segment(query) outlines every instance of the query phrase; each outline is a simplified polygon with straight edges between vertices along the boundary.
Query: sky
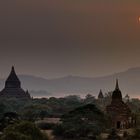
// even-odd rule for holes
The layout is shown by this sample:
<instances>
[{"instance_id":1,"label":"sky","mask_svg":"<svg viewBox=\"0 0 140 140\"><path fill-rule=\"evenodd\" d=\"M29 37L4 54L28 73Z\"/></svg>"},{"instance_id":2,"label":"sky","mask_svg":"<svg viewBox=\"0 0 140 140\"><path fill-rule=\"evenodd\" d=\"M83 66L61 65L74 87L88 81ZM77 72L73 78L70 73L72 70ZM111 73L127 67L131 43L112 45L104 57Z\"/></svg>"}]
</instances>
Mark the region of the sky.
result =
<instances>
[{"instance_id":1,"label":"sky","mask_svg":"<svg viewBox=\"0 0 140 140\"><path fill-rule=\"evenodd\" d=\"M54 78L69 75L74 75L90 77L94 77L106 75L126 70L126 69L134 67L140 67L140 24L139 20L140 12L140 0L1 0L0 3L0 77L5 77L9 72L12 65L16 67L17 74L29 74L46 78Z\"/></svg>"}]
</instances>

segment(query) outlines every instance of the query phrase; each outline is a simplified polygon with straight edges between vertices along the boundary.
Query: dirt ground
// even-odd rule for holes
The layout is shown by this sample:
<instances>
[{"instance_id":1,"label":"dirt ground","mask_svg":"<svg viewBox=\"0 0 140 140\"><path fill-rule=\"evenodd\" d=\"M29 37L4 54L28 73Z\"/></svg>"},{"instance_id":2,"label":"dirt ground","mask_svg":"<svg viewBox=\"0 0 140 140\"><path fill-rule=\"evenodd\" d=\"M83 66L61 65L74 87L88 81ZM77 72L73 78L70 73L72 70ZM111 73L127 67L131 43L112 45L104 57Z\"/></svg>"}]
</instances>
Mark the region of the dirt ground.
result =
<instances>
[{"instance_id":1,"label":"dirt ground","mask_svg":"<svg viewBox=\"0 0 140 140\"><path fill-rule=\"evenodd\" d=\"M49 140L54 140L54 137L52 133L52 130L42 130L42 132L47 134L49 138Z\"/></svg>"}]
</instances>

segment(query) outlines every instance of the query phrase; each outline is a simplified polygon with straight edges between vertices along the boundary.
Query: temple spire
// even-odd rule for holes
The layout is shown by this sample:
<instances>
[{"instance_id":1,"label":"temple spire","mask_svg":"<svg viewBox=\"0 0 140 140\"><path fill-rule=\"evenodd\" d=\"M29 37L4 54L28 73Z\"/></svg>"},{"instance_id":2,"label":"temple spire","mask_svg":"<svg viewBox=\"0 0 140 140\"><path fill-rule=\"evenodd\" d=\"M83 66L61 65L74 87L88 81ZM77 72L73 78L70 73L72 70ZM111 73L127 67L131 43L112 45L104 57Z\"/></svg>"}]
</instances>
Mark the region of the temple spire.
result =
<instances>
[{"instance_id":1,"label":"temple spire","mask_svg":"<svg viewBox=\"0 0 140 140\"><path fill-rule=\"evenodd\" d=\"M116 78L116 85L115 89L118 90L119 88L118 78L117 80Z\"/></svg>"},{"instance_id":2,"label":"temple spire","mask_svg":"<svg viewBox=\"0 0 140 140\"><path fill-rule=\"evenodd\" d=\"M8 87L13 88L18 88L16 87L20 88L21 84L19 79L17 75L16 74L14 67L13 65L10 73L5 83L5 87L6 87L10 88Z\"/></svg>"},{"instance_id":3,"label":"temple spire","mask_svg":"<svg viewBox=\"0 0 140 140\"><path fill-rule=\"evenodd\" d=\"M12 71L15 71L14 66L12 66Z\"/></svg>"},{"instance_id":4,"label":"temple spire","mask_svg":"<svg viewBox=\"0 0 140 140\"><path fill-rule=\"evenodd\" d=\"M28 91L26 93L21 87L21 83L15 71L14 66L12 66L11 71L5 83L5 87L4 88L0 93L0 97L7 98L16 98L27 99L31 99L30 95Z\"/></svg>"},{"instance_id":5,"label":"temple spire","mask_svg":"<svg viewBox=\"0 0 140 140\"><path fill-rule=\"evenodd\" d=\"M16 74L14 66L12 66L11 70L11 74L12 73Z\"/></svg>"}]
</instances>

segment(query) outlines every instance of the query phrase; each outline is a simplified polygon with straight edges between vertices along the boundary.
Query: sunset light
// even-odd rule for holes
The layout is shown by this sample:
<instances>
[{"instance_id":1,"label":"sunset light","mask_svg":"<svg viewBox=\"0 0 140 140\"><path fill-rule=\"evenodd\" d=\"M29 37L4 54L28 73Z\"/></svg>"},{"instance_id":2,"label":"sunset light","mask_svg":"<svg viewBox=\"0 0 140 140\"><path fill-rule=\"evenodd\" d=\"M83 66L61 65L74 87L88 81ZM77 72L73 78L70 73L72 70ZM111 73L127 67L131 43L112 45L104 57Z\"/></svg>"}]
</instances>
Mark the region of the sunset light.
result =
<instances>
[{"instance_id":1,"label":"sunset light","mask_svg":"<svg viewBox=\"0 0 140 140\"><path fill-rule=\"evenodd\" d=\"M140 140L140 0L0 0L0 140Z\"/></svg>"}]
</instances>

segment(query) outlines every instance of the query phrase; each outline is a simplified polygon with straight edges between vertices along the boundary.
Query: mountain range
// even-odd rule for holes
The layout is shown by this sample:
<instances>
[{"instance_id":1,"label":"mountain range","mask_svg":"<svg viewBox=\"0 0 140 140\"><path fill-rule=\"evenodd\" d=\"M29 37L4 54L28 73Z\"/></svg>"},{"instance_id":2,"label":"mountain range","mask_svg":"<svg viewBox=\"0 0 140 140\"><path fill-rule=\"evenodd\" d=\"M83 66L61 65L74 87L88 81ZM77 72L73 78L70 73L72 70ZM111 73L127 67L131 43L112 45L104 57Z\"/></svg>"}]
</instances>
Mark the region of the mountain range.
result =
<instances>
[{"instance_id":1,"label":"mountain range","mask_svg":"<svg viewBox=\"0 0 140 140\"><path fill-rule=\"evenodd\" d=\"M21 80L23 89L28 89L32 96L37 97L46 97L55 96L57 97L71 95L79 95L83 97L84 96L87 94L92 94L93 96L97 96L99 92L100 89L102 89L103 93L106 93L110 91L113 91L115 87L115 81L117 77L119 80L119 85L123 95L124 96L129 93L130 97L139 97L140 95L140 67L137 68L132 68L125 71L116 73L111 75L99 77L94 77L92 78L88 77L72 76L68 76L60 78L52 79L47 79L39 77L28 75L18 75L20 80ZM0 79L0 89L2 89L3 88L5 79Z\"/></svg>"}]
</instances>

